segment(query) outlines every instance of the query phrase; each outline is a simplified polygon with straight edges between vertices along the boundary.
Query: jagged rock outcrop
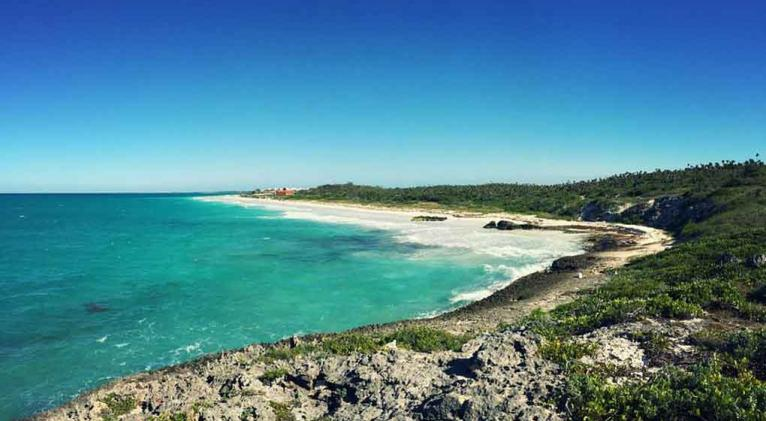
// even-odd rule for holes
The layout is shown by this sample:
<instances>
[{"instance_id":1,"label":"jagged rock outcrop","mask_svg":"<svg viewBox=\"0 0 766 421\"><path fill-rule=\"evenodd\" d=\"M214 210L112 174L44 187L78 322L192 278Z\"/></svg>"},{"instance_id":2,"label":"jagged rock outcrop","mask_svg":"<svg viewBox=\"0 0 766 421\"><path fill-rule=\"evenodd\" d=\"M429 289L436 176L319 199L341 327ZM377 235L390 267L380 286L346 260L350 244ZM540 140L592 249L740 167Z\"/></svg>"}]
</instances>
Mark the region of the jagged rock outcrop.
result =
<instances>
[{"instance_id":1,"label":"jagged rock outcrop","mask_svg":"<svg viewBox=\"0 0 766 421\"><path fill-rule=\"evenodd\" d=\"M713 213L715 207L711 201L690 198L682 196L667 196L655 199L648 208L644 209L641 215L641 221L646 225L662 229L672 230L681 226L690 221L697 222L707 217Z\"/></svg>"},{"instance_id":2,"label":"jagged rock outcrop","mask_svg":"<svg viewBox=\"0 0 766 421\"><path fill-rule=\"evenodd\" d=\"M522 331L507 331L484 334L466 343L461 352L446 351L427 353L398 349L394 346L370 354L356 353L346 356L322 354L299 354L290 359L274 361L262 358L267 348L255 345L238 352L225 354L153 373L139 374L92 392L63 407L45 414L40 418L56 420L99 420L109 413L108 396L120 397L131 403L127 413L119 414L122 420L143 420L152 416L181 414L196 420L243 419L273 420L278 419L314 420L326 417L335 420L494 420L523 419L554 420L562 418L550 402L554 392L560 388L564 379L558 366L537 354L541 338L534 334ZM268 375L275 372L287 374Z\"/></svg>"},{"instance_id":3,"label":"jagged rock outcrop","mask_svg":"<svg viewBox=\"0 0 766 421\"><path fill-rule=\"evenodd\" d=\"M584 205L580 212L579 219L583 221L587 221L591 222L596 221L605 221L612 222L618 220L620 215L617 213L610 210L608 206L602 203L594 201L591 201Z\"/></svg>"},{"instance_id":4,"label":"jagged rock outcrop","mask_svg":"<svg viewBox=\"0 0 766 421\"><path fill-rule=\"evenodd\" d=\"M686 196L663 196L645 203L636 204L618 212L612 210L605 204L594 201L585 204L580 212L580 219L586 221L595 221L618 222L640 224L672 231L678 229L688 222L698 222L713 214L715 206L711 200L694 198Z\"/></svg>"},{"instance_id":5,"label":"jagged rock outcrop","mask_svg":"<svg viewBox=\"0 0 766 421\"><path fill-rule=\"evenodd\" d=\"M759 254L748 257L745 261L746 266L750 267L751 268L759 268L765 266L766 266L766 254Z\"/></svg>"},{"instance_id":6,"label":"jagged rock outcrop","mask_svg":"<svg viewBox=\"0 0 766 421\"><path fill-rule=\"evenodd\" d=\"M482 227L486 229L511 230L515 230L520 229L524 230L535 229L540 229L540 227L536 225L527 223L515 223L511 221L505 220L500 220L496 222L491 221Z\"/></svg>"},{"instance_id":7,"label":"jagged rock outcrop","mask_svg":"<svg viewBox=\"0 0 766 421\"><path fill-rule=\"evenodd\" d=\"M439 222L447 220L447 217L442 216L422 215L418 215L420 216L415 216L411 218L411 221L416 222Z\"/></svg>"},{"instance_id":8,"label":"jagged rock outcrop","mask_svg":"<svg viewBox=\"0 0 766 421\"><path fill-rule=\"evenodd\" d=\"M720 254L716 260L716 264L720 266L722 266L732 264L737 264L742 263L740 259L734 255L728 252L727 252Z\"/></svg>"},{"instance_id":9,"label":"jagged rock outcrop","mask_svg":"<svg viewBox=\"0 0 766 421\"><path fill-rule=\"evenodd\" d=\"M572 271L582 269L590 266L595 259L592 255L584 254L582 255L568 256L557 259L551 264L550 271L557 272Z\"/></svg>"}]
</instances>

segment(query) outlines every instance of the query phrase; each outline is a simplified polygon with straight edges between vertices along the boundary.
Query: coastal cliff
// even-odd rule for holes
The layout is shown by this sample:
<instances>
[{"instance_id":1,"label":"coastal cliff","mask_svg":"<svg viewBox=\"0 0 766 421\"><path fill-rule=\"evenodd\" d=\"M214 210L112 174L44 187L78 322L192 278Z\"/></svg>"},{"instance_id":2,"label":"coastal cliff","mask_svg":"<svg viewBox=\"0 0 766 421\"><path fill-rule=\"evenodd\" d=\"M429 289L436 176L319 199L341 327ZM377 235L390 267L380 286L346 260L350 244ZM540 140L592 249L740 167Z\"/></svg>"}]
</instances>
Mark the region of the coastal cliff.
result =
<instances>
[{"instance_id":1,"label":"coastal cliff","mask_svg":"<svg viewBox=\"0 0 766 421\"><path fill-rule=\"evenodd\" d=\"M36 419L77 420L115 419L214 420L222 419L307 420L336 420L675 419L763 419L766 407L766 169L760 160L695 167L684 170L622 175L602 180L557 186L418 188L409 191L351 186L327 186L297 194L295 198L422 207L424 197L432 198L430 209L462 202L461 209L511 212L525 205L562 218L639 222L667 229L675 234L678 242L669 248L665 237L615 228L606 232L592 231L591 251L581 256L560 259L545 271L526 276L479 302L434 318L363 327L348 332L288 339L275 344L259 344L148 373L138 374L101 387L57 409L38 415ZM501 202L493 201L512 190L520 195ZM571 229L572 222L561 222L561 229Z\"/></svg>"}]
</instances>

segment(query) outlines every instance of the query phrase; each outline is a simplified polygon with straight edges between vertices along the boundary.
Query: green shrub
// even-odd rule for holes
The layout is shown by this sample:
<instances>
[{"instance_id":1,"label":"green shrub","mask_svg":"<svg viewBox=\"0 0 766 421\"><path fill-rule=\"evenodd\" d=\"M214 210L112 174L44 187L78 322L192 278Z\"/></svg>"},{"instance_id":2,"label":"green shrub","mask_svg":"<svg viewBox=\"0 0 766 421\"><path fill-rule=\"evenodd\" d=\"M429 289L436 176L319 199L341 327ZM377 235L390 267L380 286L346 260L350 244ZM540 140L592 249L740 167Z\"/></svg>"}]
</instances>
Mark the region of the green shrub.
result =
<instances>
[{"instance_id":1,"label":"green shrub","mask_svg":"<svg viewBox=\"0 0 766 421\"><path fill-rule=\"evenodd\" d=\"M597 348L596 344L580 341L554 339L544 341L539 350L540 354L545 358L558 364L565 368L569 367L582 357L591 355L595 352Z\"/></svg>"},{"instance_id":2,"label":"green shrub","mask_svg":"<svg viewBox=\"0 0 766 421\"><path fill-rule=\"evenodd\" d=\"M670 340L663 334L659 332L651 330L645 330L643 331L635 332L628 335L629 339L638 342L640 347L645 353L648 358L654 358L666 352L670 346Z\"/></svg>"},{"instance_id":3,"label":"green shrub","mask_svg":"<svg viewBox=\"0 0 766 421\"><path fill-rule=\"evenodd\" d=\"M364 353L373 353L380 349L382 345L382 340L376 336L357 333L346 333L327 338L322 342L321 346L324 351L334 354L346 355L357 352Z\"/></svg>"},{"instance_id":4,"label":"green shrub","mask_svg":"<svg viewBox=\"0 0 766 421\"><path fill-rule=\"evenodd\" d=\"M121 395L114 393L110 393L101 400L108 408L103 418L111 419L130 413L137 405L137 401L131 396L125 395Z\"/></svg>"},{"instance_id":5,"label":"green shrub","mask_svg":"<svg viewBox=\"0 0 766 421\"><path fill-rule=\"evenodd\" d=\"M273 401L269 401L269 404L274 414L277 421L294 421L295 418L291 411L289 405L282 403Z\"/></svg>"},{"instance_id":6,"label":"green shrub","mask_svg":"<svg viewBox=\"0 0 766 421\"><path fill-rule=\"evenodd\" d=\"M501 330L516 328L525 328L546 338L551 339L563 335L567 333L551 315L551 314L538 308L534 310L517 324L503 325L499 326Z\"/></svg>"},{"instance_id":7,"label":"green shrub","mask_svg":"<svg viewBox=\"0 0 766 421\"><path fill-rule=\"evenodd\" d=\"M420 352L451 351L459 351L462 347L470 338L465 335L454 335L445 331L426 327L409 327L398 330L392 334L388 335L384 338L384 342L390 342L395 340L398 346Z\"/></svg>"},{"instance_id":8,"label":"green shrub","mask_svg":"<svg viewBox=\"0 0 766 421\"><path fill-rule=\"evenodd\" d=\"M573 374L568 377L566 388L559 402L560 408L568 413L570 418L580 420L610 420L614 419L631 420L647 419L652 420L706 419L735 420L763 420L766 406L766 384L744 370L738 377L729 377L722 373L720 364L714 361L709 364L695 366L689 372L673 368L665 369L645 382L634 381L622 384L614 384L598 374Z\"/></svg>"},{"instance_id":9,"label":"green shrub","mask_svg":"<svg viewBox=\"0 0 766 421\"><path fill-rule=\"evenodd\" d=\"M755 376L761 380L766 380L766 328L756 330L740 330L725 332L708 330L697 333L693 338L693 343L705 350L709 350L720 354L722 363L736 374L744 368L753 372Z\"/></svg>"},{"instance_id":10,"label":"green shrub","mask_svg":"<svg viewBox=\"0 0 766 421\"><path fill-rule=\"evenodd\" d=\"M211 408L213 405L213 403L209 401L197 401L193 403L191 407L191 411L195 414L199 414L203 408L204 409Z\"/></svg>"},{"instance_id":11,"label":"green shrub","mask_svg":"<svg viewBox=\"0 0 766 421\"><path fill-rule=\"evenodd\" d=\"M277 368L275 369L271 369L264 372L259 378L261 381L268 382L272 382L285 376L290 373L286 369L282 368Z\"/></svg>"}]
</instances>

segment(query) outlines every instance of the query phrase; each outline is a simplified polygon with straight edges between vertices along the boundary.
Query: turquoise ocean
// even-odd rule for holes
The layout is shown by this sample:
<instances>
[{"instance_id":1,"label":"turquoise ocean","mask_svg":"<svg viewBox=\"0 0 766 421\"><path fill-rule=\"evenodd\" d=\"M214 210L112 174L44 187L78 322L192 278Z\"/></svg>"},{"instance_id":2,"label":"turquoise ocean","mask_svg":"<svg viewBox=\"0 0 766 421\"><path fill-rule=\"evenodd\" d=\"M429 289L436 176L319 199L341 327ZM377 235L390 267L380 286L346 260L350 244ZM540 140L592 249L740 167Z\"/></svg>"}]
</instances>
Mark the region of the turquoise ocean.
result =
<instances>
[{"instance_id":1,"label":"turquoise ocean","mask_svg":"<svg viewBox=\"0 0 766 421\"><path fill-rule=\"evenodd\" d=\"M282 217L282 211L195 200L191 195L110 194L78 195L8 195L0 196L0 420L22 417L58 405L86 390L123 375L186 361L205 353L241 347L254 342L277 340L294 334L341 330L357 326L435 314L466 303L455 298L457 292L489 287L508 277L508 269L537 264L535 254L512 257L496 255L474 256L464 250L403 241L388 230Z\"/></svg>"}]
</instances>

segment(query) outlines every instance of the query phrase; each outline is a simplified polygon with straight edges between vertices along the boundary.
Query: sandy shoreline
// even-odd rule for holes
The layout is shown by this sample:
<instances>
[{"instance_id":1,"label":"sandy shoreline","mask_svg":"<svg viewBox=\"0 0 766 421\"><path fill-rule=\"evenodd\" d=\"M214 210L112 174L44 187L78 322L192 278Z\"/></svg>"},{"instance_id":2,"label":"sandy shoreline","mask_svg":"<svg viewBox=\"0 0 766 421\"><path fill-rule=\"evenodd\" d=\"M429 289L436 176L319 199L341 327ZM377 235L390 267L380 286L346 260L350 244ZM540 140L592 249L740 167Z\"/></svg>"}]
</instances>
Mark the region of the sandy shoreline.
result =
<instances>
[{"instance_id":1,"label":"sandy shoreline","mask_svg":"<svg viewBox=\"0 0 766 421\"><path fill-rule=\"evenodd\" d=\"M405 244L411 244L427 247L417 254L420 258L433 258L436 254L442 260L483 266L487 277L493 280L489 283L479 278L466 282L464 286L450 290L452 306L420 314L416 317L432 316L469 302L480 300L503 288L518 278L543 269L560 257L583 253L587 235L577 232L529 230L505 231L482 229L483 225L492 219L487 217L456 217L451 214L442 214L448 219L437 222L420 222L411 220L416 216L436 214L406 209L384 209L292 200L288 201L244 198L237 196L198 197L197 200L264 209L279 212L279 219L308 220L321 223L344 224L390 233L395 241ZM273 216L260 216L267 219Z\"/></svg>"},{"instance_id":2,"label":"sandy shoreline","mask_svg":"<svg viewBox=\"0 0 766 421\"><path fill-rule=\"evenodd\" d=\"M540 265L528 268L503 284L490 287L461 307L424 318L361 327L354 330L388 329L411 324L425 324L457 333L491 328L500 323L511 323L536 308L549 309L572 299L578 291L596 286L604 281L609 271L621 267L632 259L662 251L672 244L672 238L666 231L644 226L598 222L573 221L543 218L533 215L502 213L481 214L441 209L410 208L299 200L260 199L237 196L212 196L198 199L280 210L319 211L331 212L336 218L320 219L326 222L360 224L373 220L368 226L384 229L395 229L415 216L424 215L448 216L447 220L440 222L412 223L421 226L440 227L462 237L467 235L490 234L492 241L504 240L503 236L516 235L538 236L543 235L566 235L582 246L567 253L558 253L555 258L543 259ZM481 229L485 223L502 219L540 227L545 231L502 231ZM591 243L593 239L605 236L619 239L618 244L607 249L596 250ZM553 271L547 270L554 261L568 256L577 263L571 268ZM432 245L443 245L444 237L434 236ZM286 217L315 219L307 214L295 214ZM346 218L338 217L346 212Z\"/></svg>"},{"instance_id":3,"label":"sandy shoreline","mask_svg":"<svg viewBox=\"0 0 766 421\"><path fill-rule=\"evenodd\" d=\"M642 232L634 239L638 242L632 247L609 253L610 256L621 259L628 259L639 256L658 252L668 247L672 241L671 235L662 230L645 226L603 222L576 221L560 219L543 218L535 215L507 213L502 212L488 213L465 212L442 209L432 209L412 207L398 207L332 202L325 202L293 199L287 200L261 199L230 195L201 197L200 200L221 201L246 205L250 204L278 209L291 208L342 210L351 210L374 213L403 216L409 218L420 215L442 215L453 218L444 221L449 224L459 221L467 222L471 227L503 219L518 223L532 224L540 227L575 230L581 229L583 233L604 232L612 232L622 228ZM225 196L226 200L219 200Z\"/></svg>"}]
</instances>

